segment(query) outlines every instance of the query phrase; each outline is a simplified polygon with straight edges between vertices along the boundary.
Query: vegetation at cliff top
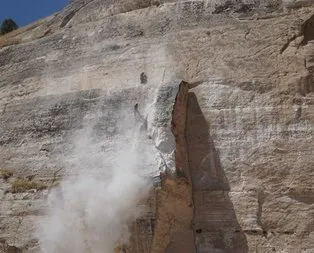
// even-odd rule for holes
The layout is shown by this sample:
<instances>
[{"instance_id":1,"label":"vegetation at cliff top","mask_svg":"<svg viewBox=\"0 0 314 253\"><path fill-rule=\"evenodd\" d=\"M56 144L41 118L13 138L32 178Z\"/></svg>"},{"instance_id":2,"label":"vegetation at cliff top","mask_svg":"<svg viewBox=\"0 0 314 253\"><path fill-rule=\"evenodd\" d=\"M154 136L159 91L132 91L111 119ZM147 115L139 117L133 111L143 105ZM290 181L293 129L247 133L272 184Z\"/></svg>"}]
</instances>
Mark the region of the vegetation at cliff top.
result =
<instances>
[{"instance_id":1,"label":"vegetation at cliff top","mask_svg":"<svg viewBox=\"0 0 314 253\"><path fill-rule=\"evenodd\" d=\"M3 35L13 31L17 29L18 29L18 25L11 19L5 19L2 23L1 28L0 26L0 31L1 35Z\"/></svg>"}]
</instances>

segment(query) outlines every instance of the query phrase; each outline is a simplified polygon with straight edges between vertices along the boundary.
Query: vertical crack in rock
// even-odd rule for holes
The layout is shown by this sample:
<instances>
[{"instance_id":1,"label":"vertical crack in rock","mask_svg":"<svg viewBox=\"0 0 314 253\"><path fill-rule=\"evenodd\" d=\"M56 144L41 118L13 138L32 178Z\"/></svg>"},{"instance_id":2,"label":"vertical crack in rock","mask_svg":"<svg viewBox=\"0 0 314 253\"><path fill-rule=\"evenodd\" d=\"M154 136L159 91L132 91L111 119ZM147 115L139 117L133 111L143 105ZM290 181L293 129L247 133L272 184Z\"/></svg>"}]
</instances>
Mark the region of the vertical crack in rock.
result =
<instances>
[{"instance_id":1,"label":"vertical crack in rock","mask_svg":"<svg viewBox=\"0 0 314 253\"><path fill-rule=\"evenodd\" d=\"M298 90L301 95L304 96L314 91L314 31L314 14L312 16L305 20L300 27L300 31L292 36L283 46L279 54L287 53L285 52L290 50L291 51L286 54L290 55L292 52L300 57L304 59L304 69L301 74L299 78L298 85ZM296 52L292 51L291 50L294 46L297 50Z\"/></svg>"},{"instance_id":2,"label":"vertical crack in rock","mask_svg":"<svg viewBox=\"0 0 314 253\"><path fill-rule=\"evenodd\" d=\"M194 235L191 228L191 224L193 217L192 186L190 177L185 136L186 115L188 91L188 83L175 81L160 88L156 103L156 109L154 113L155 124L152 127L152 138L156 147L163 156L167 157L165 162L167 166L162 170L161 183L161 188L157 191L156 202L156 224L154 230L154 235L151 249L151 253L191 253L195 252L194 239ZM174 154L175 158L168 155ZM168 137L171 133L172 137Z\"/></svg>"},{"instance_id":3,"label":"vertical crack in rock","mask_svg":"<svg viewBox=\"0 0 314 253\"><path fill-rule=\"evenodd\" d=\"M302 28L302 33L304 37L303 42L302 40L301 45L306 45L309 41L313 41L314 39L314 15L313 15L303 23Z\"/></svg>"},{"instance_id":4,"label":"vertical crack in rock","mask_svg":"<svg viewBox=\"0 0 314 253\"><path fill-rule=\"evenodd\" d=\"M303 94L307 94L311 92L314 92L314 15L312 15L309 19L305 21L302 27L302 33L304 37L303 41L301 43L302 47L303 46L305 61L304 60L305 67L308 73L301 81L301 90Z\"/></svg>"}]
</instances>

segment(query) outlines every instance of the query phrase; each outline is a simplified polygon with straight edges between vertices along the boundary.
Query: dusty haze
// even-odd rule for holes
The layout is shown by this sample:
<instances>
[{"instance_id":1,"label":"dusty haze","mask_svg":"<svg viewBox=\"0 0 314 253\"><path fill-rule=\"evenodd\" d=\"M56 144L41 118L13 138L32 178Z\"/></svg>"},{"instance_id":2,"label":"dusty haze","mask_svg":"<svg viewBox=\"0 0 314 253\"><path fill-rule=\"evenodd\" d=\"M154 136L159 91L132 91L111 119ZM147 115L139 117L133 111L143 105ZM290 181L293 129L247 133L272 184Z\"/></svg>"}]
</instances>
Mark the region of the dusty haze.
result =
<instances>
[{"instance_id":1,"label":"dusty haze","mask_svg":"<svg viewBox=\"0 0 314 253\"><path fill-rule=\"evenodd\" d=\"M101 141L96 143L97 136L93 136L93 122L88 121L88 117L85 118L85 126L75 138L75 147L73 151L73 158L70 162L64 161L69 166L68 171L71 178L67 177L61 182L60 187L52 190L48 197L48 217L39 221L37 235L40 241L42 252L46 253L69 252L93 252L112 253L117 246L127 244L130 236L128 226L133 221L141 215L145 208L138 205L139 201L147 195L151 185L149 177L143 173L143 165L150 163L153 156L146 154L145 144L142 140L143 132L139 131L140 124L135 124L131 127L132 120L126 118L120 111L121 117L119 132L124 135L124 141L112 143L113 152L104 153L101 149ZM73 177L72 171L76 171Z\"/></svg>"}]
</instances>

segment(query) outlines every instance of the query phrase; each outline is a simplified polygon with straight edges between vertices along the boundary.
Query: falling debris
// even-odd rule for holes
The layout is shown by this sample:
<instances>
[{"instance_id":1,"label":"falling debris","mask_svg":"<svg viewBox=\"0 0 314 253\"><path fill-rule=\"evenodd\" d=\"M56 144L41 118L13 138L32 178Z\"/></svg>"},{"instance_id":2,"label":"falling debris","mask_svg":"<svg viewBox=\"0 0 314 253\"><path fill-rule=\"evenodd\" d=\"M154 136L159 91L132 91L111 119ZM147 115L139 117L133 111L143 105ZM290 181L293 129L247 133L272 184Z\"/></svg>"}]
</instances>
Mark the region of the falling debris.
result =
<instances>
[{"instance_id":1,"label":"falling debris","mask_svg":"<svg viewBox=\"0 0 314 253\"><path fill-rule=\"evenodd\" d=\"M142 84L146 84L147 82L147 74L146 76L145 72L142 72L140 76L141 85Z\"/></svg>"},{"instance_id":2,"label":"falling debris","mask_svg":"<svg viewBox=\"0 0 314 253\"><path fill-rule=\"evenodd\" d=\"M299 121L300 118L302 113L302 109L303 108L299 107L298 108L296 111L295 117L295 121Z\"/></svg>"},{"instance_id":3,"label":"falling debris","mask_svg":"<svg viewBox=\"0 0 314 253\"><path fill-rule=\"evenodd\" d=\"M134 114L136 121L140 122L141 124L140 130L146 130L147 128L147 120L146 116L145 119L140 113L138 109L138 103L136 103L134 107Z\"/></svg>"}]
</instances>

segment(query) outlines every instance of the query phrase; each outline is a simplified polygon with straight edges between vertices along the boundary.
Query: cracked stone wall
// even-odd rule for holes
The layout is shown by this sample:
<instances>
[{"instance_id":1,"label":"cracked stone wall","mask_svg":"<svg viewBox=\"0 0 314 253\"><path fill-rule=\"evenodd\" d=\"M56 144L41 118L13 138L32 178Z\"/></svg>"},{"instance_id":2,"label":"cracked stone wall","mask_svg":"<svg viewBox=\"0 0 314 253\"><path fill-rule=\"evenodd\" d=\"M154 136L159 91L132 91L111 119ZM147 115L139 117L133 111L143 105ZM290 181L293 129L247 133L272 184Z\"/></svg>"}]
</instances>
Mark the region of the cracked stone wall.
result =
<instances>
[{"instance_id":1,"label":"cracked stone wall","mask_svg":"<svg viewBox=\"0 0 314 253\"><path fill-rule=\"evenodd\" d=\"M150 211L133 225L130 252L183 252L181 246L190 251L192 237L195 251L201 253L217 252L262 253L274 252L309 253L314 251L313 212L314 199L313 184L313 118L313 63L314 47L313 24L314 7L312 0L206 1L200 0L188 1L121 1L75 0L61 12L0 38L0 168L14 173L9 179L0 178L0 224L1 250L16 247L24 252L39 252L38 243L33 234L35 219L44 215L46 191L15 193L10 192L12 181L21 177L52 185L62 177L70 163L59 163L70 156L71 137L79 132L84 122L98 122L94 130L104 154L112 152L111 143L124 140L119 133L117 107L125 110L133 121L133 107L138 102L141 115L147 112L149 141L153 142L152 152L156 152L156 146L162 149L166 158L151 173L157 176L159 168L185 175L186 179L170 180L166 178L160 182L164 187L154 189L147 201ZM189 83L184 99L162 106L164 100L175 93L158 93L162 86L175 80L183 80ZM180 111L172 115L173 128L153 128L156 108L162 111L161 118L171 112ZM162 231L170 225L161 215L168 208L179 229ZM142 72L148 79L141 83ZM175 214L186 219L176 221ZM169 202L176 203L176 208L170 208ZM154 99L157 104L149 107ZM177 241L187 243L178 246Z\"/></svg>"}]
</instances>

